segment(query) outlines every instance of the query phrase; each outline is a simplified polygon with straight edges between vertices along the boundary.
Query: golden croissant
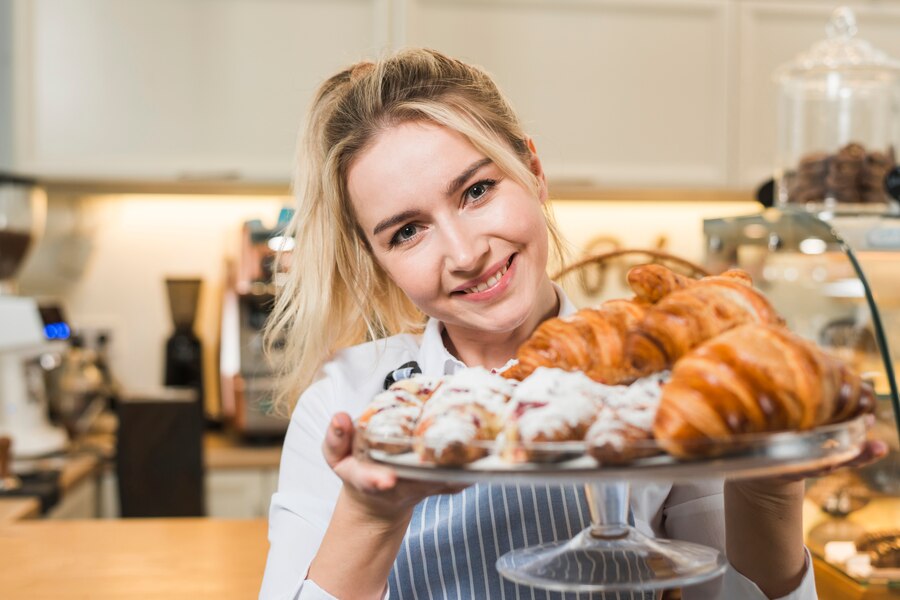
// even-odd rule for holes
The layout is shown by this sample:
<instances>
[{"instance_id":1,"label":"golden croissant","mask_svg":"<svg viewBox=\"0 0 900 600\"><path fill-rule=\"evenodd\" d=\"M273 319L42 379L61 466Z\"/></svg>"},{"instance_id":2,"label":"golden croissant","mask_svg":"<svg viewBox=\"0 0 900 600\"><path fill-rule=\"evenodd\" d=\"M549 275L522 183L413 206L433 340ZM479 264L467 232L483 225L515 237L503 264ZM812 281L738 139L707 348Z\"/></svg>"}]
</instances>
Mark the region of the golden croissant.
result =
<instances>
[{"instance_id":1,"label":"golden croissant","mask_svg":"<svg viewBox=\"0 0 900 600\"><path fill-rule=\"evenodd\" d=\"M661 447L677 457L706 456L719 453L726 444L720 442L738 434L808 429L829 423L843 421L874 409L874 397L871 387L839 360L781 326L757 324L746 324L715 337L678 360L674 366L671 380L664 387L653 427L654 436Z\"/></svg>"},{"instance_id":2,"label":"golden croissant","mask_svg":"<svg viewBox=\"0 0 900 600\"><path fill-rule=\"evenodd\" d=\"M626 335L644 316L646 309L645 304L624 300L610 300L595 308L581 309L569 317L551 318L542 323L525 343L517 351L518 364L503 372L504 377L522 380L539 367L552 367L570 371L580 370L593 380L608 384L616 384L632 380L633 374L624 353L624 343Z\"/></svg>"},{"instance_id":3,"label":"golden croissant","mask_svg":"<svg viewBox=\"0 0 900 600\"><path fill-rule=\"evenodd\" d=\"M634 291L637 300L651 304L655 303L671 292L686 288L693 284L696 280L679 274L661 265L655 264L646 264L633 267L628 271L626 278L630 288Z\"/></svg>"},{"instance_id":4,"label":"golden croissant","mask_svg":"<svg viewBox=\"0 0 900 600\"><path fill-rule=\"evenodd\" d=\"M629 286L636 295L636 300L651 304L655 304L670 293L687 288L697 283L698 280L679 274L662 265L652 263L637 266L630 269L626 276ZM731 269L717 276L734 280L752 286L752 281L749 275L745 271L738 269Z\"/></svg>"},{"instance_id":5,"label":"golden croissant","mask_svg":"<svg viewBox=\"0 0 900 600\"><path fill-rule=\"evenodd\" d=\"M684 288L671 292L649 308L643 320L627 336L625 350L634 372L641 376L669 368L682 356L702 343L732 328L747 323L782 324L782 320L766 298L750 286L750 278L745 272L734 270L719 276L705 277Z\"/></svg>"}]
</instances>

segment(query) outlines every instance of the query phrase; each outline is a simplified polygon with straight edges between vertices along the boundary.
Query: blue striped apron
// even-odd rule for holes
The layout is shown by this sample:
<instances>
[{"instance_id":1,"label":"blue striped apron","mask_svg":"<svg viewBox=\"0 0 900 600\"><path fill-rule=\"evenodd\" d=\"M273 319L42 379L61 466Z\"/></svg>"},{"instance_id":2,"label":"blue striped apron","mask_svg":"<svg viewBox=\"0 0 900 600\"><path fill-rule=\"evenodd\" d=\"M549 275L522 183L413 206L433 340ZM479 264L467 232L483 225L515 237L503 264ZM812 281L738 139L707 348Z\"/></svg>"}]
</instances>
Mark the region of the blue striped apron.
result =
<instances>
[{"instance_id":1,"label":"blue striped apron","mask_svg":"<svg viewBox=\"0 0 900 600\"><path fill-rule=\"evenodd\" d=\"M570 538L590 525L589 510L582 485L559 486L527 485L509 486L477 484L458 494L428 497L417 506L389 578L391 600L471 599L530 600L586 600L590 599L649 600L656 598L655 592L562 593L519 585L502 578L495 568L496 560L510 550ZM639 565L614 565L599 565L597 578L601 581L603 568L640 568ZM633 517L629 510L629 522L633 525Z\"/></svg>"}]
</instances>

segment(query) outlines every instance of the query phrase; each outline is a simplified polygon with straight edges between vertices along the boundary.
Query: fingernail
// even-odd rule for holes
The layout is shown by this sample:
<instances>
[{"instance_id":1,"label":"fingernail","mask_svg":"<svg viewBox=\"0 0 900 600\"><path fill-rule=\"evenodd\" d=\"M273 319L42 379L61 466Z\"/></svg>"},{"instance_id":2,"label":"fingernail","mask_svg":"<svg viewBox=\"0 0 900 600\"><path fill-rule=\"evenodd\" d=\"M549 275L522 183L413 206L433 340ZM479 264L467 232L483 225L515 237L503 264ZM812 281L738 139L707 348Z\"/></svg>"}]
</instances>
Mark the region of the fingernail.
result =
<instances>
[{"instance_id":1,"label":"fingernail","mask_svg":"<svg viewBox=\"0 0 900 600\"><path fill-rule=\"evenodd\" d=\"M340 426L337 419L333 419L331 423L331 427L333 432L336 437L340 438L344 436L344 430Z\"/></svg>"}]
</instances>

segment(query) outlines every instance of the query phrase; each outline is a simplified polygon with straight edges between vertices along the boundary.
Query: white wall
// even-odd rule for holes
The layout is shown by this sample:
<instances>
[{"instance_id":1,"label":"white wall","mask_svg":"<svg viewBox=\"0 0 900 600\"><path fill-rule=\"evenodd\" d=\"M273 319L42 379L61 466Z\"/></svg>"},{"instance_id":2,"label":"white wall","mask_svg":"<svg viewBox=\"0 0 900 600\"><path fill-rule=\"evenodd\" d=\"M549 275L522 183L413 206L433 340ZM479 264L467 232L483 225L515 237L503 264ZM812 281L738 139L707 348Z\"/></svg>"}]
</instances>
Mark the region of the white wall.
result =
<instances>
[{"instance_id":1,"label":"white wall","mask_svg":"<svg viewBox=\"0 0 900 600\"><path fill-rule=\"evenodd\" d=\"M624 249L656 249L661 238L665 240L662 250L696 263L702 263L704 258L703 219L756 213L760 210L760 205L752 201L742 202L735 201L723 202L705 201L689 202L641 201L569 201L554 201L554 211L559 228L573 247L572 261L584 256L592 241L603 237L607 240L595 245L593 254L613 250L613 239ZM565 279L565 287L577 305L593 304L602 299L631 296L624 284L624 276L628 266L643 261L641 256L618 259L611 261L604 289L600 295L588 295L576 280Z\"/></svg>"}]
</instances>

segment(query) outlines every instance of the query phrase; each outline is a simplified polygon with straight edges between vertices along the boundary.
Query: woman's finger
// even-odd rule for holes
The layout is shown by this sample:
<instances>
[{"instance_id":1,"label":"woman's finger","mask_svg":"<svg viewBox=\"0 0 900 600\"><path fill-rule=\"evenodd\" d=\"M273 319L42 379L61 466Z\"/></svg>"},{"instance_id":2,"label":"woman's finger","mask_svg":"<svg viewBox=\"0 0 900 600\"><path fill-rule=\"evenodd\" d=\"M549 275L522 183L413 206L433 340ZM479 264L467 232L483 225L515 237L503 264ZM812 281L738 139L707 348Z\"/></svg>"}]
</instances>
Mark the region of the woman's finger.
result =
<instances>
[{"instance_id":1,"label":"woman's finger","mask_svg":"<svg viewBox=\"0 0 900 600\"><path fill-rule=\"evenodd\" d=\"M334 468L335 473L347 484L358 490L370 493L381 492L392 489L397 484L397 477L393 470L387 467L367 462L362 462L352 457L338 463Z\"/></svg>"},{"instance_id":2,"label":"woman's finger","mask_svg":"<svg viewBox=\"0 0 900 600\"><path fill-rule=\"evenodd\" d=\"M887 455L889 449L886 443L880 440L871 440L866 443L859 455L844 465L853 468L859 468L876 462Z\"/></svg>"},{"instance_id":3,"label":"woman's finger","mask_svg":"<svg viewBox=\"0 0 900 600\"><path fill-rule=\"evenodd\" d=\"M846 462L817 469L814 469L783 476L784 480L794 481L802 479L823 477L829 475L835 471L845 468L860 468L876 462L886 456L889 450L887 444L880 440L870 440L865 443L858 455Z\"/></svg>"},{"instance_id":4,"label":"woman's finger","mask_svg":"<svg viewBox=\"0 0 900 600\"><path fill-rule=\"evenodd\" d=\"M323 443L323 453L328 464L334 469L340 461L350 455L352 447L354 430L352 422L347 413L337 413L332 418L329 424Z\"/></svg>"}]
</instances>

